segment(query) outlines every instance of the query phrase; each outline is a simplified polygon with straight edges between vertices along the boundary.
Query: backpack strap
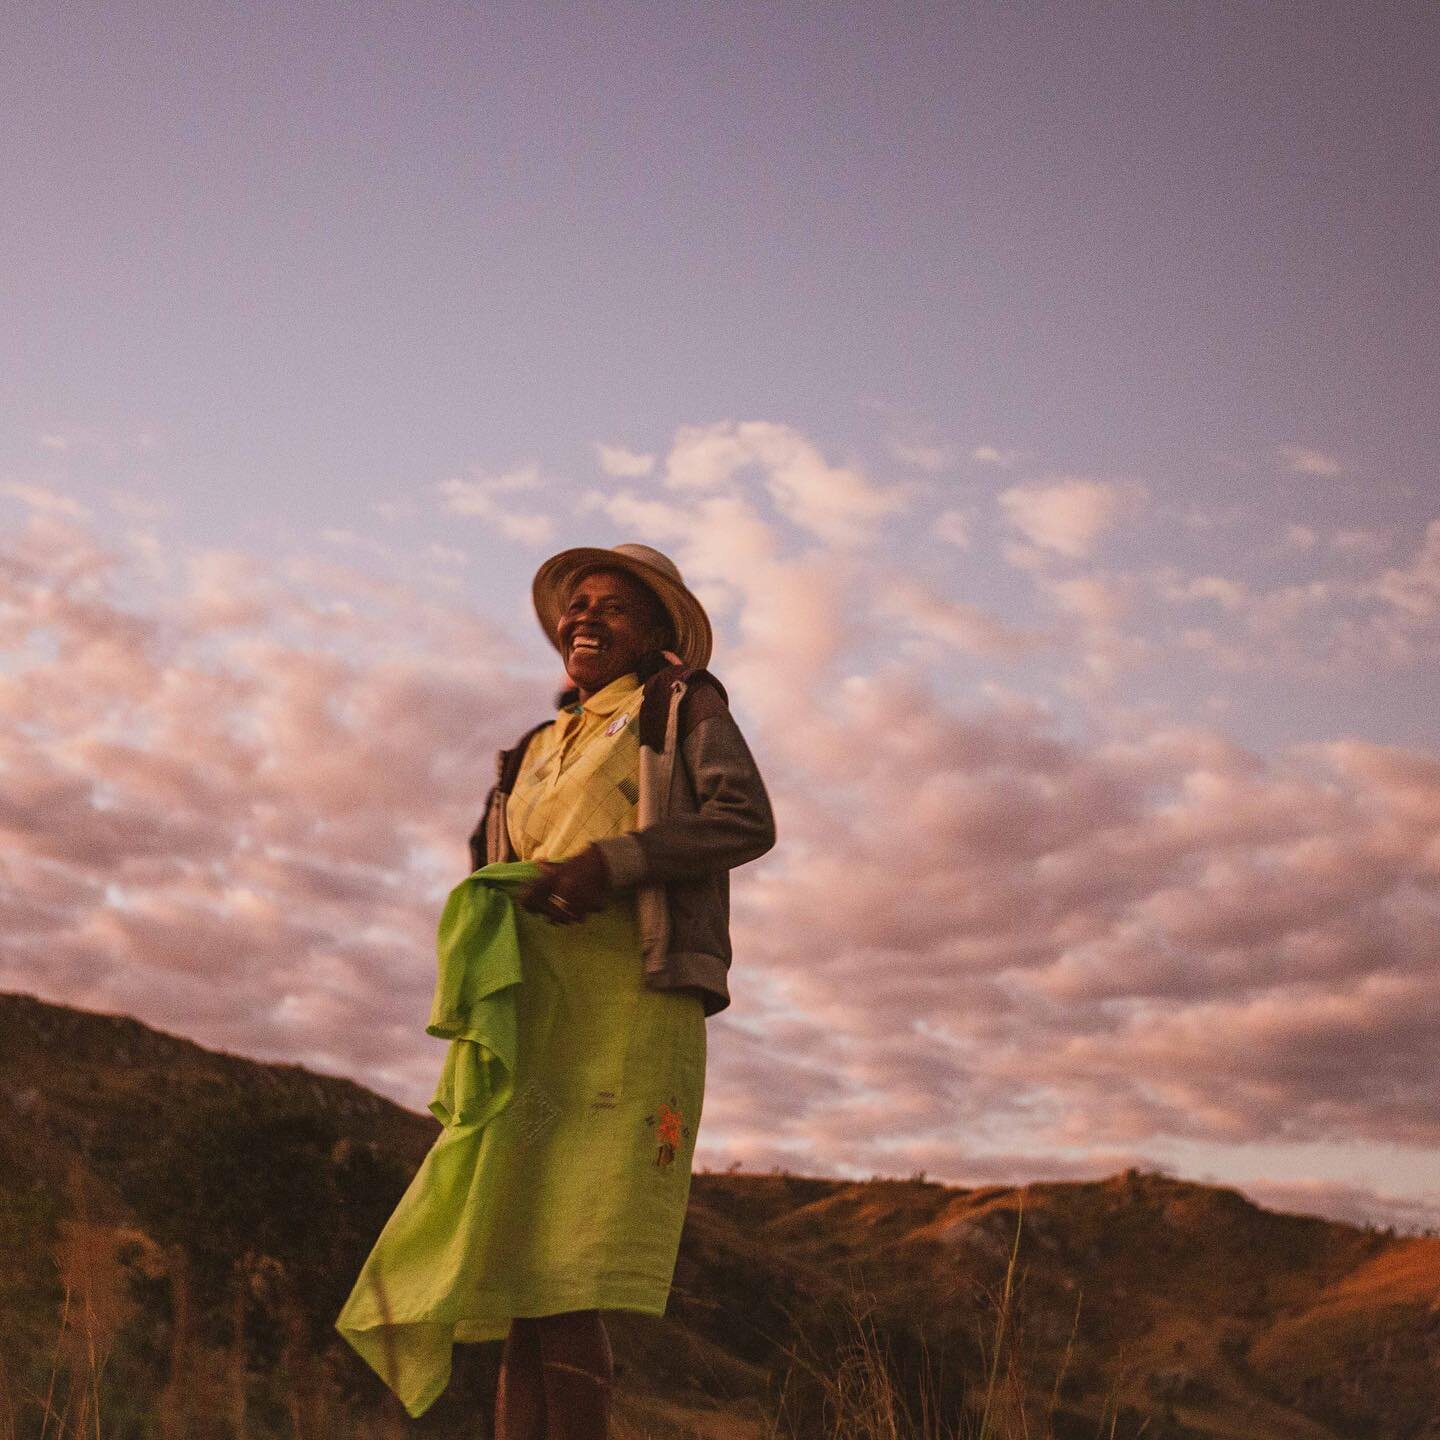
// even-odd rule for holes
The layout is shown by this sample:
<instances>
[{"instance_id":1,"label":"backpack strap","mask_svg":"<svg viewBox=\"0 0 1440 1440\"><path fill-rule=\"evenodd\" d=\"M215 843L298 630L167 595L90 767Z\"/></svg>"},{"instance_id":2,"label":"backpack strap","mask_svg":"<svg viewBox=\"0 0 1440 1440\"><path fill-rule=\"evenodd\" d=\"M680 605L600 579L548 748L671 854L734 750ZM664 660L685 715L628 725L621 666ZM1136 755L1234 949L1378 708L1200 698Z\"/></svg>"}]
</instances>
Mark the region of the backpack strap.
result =
<instances>
[{"instance_id":1,"label":"backpack strap","mask_svg":"<svg viewBox=\"0 0 1440 1440\"><path fill-rule=\"evenodd\" d=\"M678 665L671 665L659 670L645 682L638 724L638 738L641 745L657 752L663 750L671 697L675 684L683 684L688 691L682 704L681 726L683 734L685 713L689 708L690 697L699 686L713 687L723 704L729 701L722 683L707 670Z\"/></svg>"}]
</instances>

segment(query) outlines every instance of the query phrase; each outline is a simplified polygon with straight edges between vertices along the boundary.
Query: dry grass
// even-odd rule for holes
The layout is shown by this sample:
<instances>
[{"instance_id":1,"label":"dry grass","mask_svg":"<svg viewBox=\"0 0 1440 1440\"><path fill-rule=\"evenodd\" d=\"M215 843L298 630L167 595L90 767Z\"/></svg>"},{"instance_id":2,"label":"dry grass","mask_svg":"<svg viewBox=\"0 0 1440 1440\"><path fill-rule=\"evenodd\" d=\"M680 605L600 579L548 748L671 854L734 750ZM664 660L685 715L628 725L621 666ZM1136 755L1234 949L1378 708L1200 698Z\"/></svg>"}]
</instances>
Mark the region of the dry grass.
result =
<instances>
[{"instance_id":1,"label":"dry grass","mask_svg":"<svg viewBox=\"0 0 1440 1440\"><path fill-rule=\"evenodd\" d=\"M8 1374L0 1372L0 1411L4 1440L27 1440L37 1416L36 1440L102 1440L100 1389L106 1354L94 1326L93 1311L84 1295L67 1286L64 1292L57 1330L42 1391L32 1393L17 1385Z\"/></svg>"},{"instance_id":2,"label":"dry grass","mask_svg":"<svg viewBox=\"0 0 1440 1440\"><path fill-rule=\"evenodd\" d=\"M39 1385L26 1392L0 1370L0 1440L109 1440L113 1434L143 1434L159 1440L191 1440L199 1434L237 1440L282 1436L287 1440L401 1440L414 1432L396 1402L349 1410L327 1361L312 1342L298 1297L276 1263L248 1257L236 1265L224 1306L206 1325L219 1325L219 1349L200 1340L189 1267L182 1251L152 1252L152 1272L168 1289L170 1326L156 1366L164 1380L141 1430L102 1413L106 1369L117 1329L115 1231L88 1224L83 1218L67 1223L62 1268L63 1294L54 1341ZM863 1288L853 1284L836 1329L824 1337L804 1331L782 1355L788 1371L768 1417L756 1397L743 1412L645 1395L622 1397L613 1432L618 1440L1059 1440L1058 1419L1066 1439L1135 1440L1151 1435L1152 1421L1122 1408L1114 1388L1103 1400L1092 1391L1084 1415L1063 1409L1072 1361L1084 1350L1081 1302L1077 1301L1067 1331L1051 1332L1044 1360L1030 1340L1021 1249L1028 1218L1019 1213L1001 1271L985 1306L968 1388L944 1384L943 1357L919 1351L894 1352L897 1330ZM270 1369L252 1367L245 1323L258 1296L271 1331ZM1410 1279L1410 1256L1384 1271L1388 1286Z\"/></svg>"},{"instance_id":3,"label":"dry grass","mask_svg":"<svg viewBox=\"0 0 1440 1440\"><path fill-rule=\"evenodd\" d=\"M33 1426L36 1440L103 1440L100 1397L102 1381L120 1311L111 1261L114 1257L104 1231L90 1223L88 1197L81 1173L73 1169L68 1178L74 1216L62 1236L59 1259L63 1286L60 1313L41 1391L28 1391L0 1368L0 1423L4 1440L20 1440Z\"/></svg>"},{"instance_id":4,"label":"dry grass","mask_svg":"<svg viewBox=\"0 0 1440 1440\"><path fill-rule=\"evenodd\" d=\"M54 1337L39 1386L25 1386L0 1366L0 1440L106 1440L113 1431L101 1405L106 1368L123 1314L115 1258L116 1233L82 1219L68 1223L60 1259L63 1288ZM236 1265L230 1293L228 1349L218 1354L204 1347L197 1336L190 1270L186 1254L176 1247L159 1257L170 1300L169 1342L163 1361L165 1375L144 1433L160 1440L188 1440L197 1433L216 1434L213 1417L223 1415L222 1432L233 1440L250 1440L249 1369L245 1325L252 1284L275 1283L266 1266L251 1267L248 1259ZM278 1376L289 1440L401 1440L406 1433L396 1405L357 1424L337 1411L329 1375L309 1342L305 1317L296 1297L281 1286L274 1306L281 1339Z\"/></svg>"},{"instance_id":5,"label":"dry grass","mask_svg":"<svg viewBox=\"0 0 1440 1440\"><path fill-rule=\"evenodd\" d=\"M1029 1371L1019 1304L1023 1215L1019 1215L1003 1278L991 1301L989 1333L979 1337L984 1366L983 1388L975 1404L947 1412L941 1401L942 1386L931 1356L924 1352L918 1385L909 1394L898 1378L894 1358L868 1301L859 1290L850 1293L847 1316L848 1332L833 1362L823 1367L813 1357L790 1351L791 1368L780 1401L780 1420L771 1426L771 1440L780 1440L788 1392L800 1383L821 1393L823 1422L818 1432L806 1428L818 1440L1053 1440L1063 1386L1076 1349L1081 1309L1078 1301L1061 1360L1048 1384ZM1120 1414L1116 1395L1107 1396L1095 1421L1095 1440L1115 1440ZM1145 1433L1148 1422L1143 1422L1135 1440Z\"/></svg>"},{"instance_id":6,"label":"dry grass","mask_svg":"<svg viewBox=\"0 0 1440 1440\"><path fill-rule=\"evenodd\" d=\"M793 1350L776 1417L687 1416L682 1412L623 1415L614 1428L620 1440L675 1440L702 1435L705 1440L779 1440L789 1433L786 1392L801 1384L820 1399L821 1426L804 1425L806 1440L1003 1440L1051 1440L1053 1419L1076 1333L1073 1327L1062 1365L1048 1387L1049 1409L1033 1423L1034 1378L1024 1373L1018 1337L1021 1226L1019 1222L982 1350L985 1362L983 1392L973 1410L944 1414L930 1355L924 1355L918 1393L904 1394L895 1361L872 1307L860 1291L851 1292L845 1322L847 1332L824 1364ZM39 1430L23 1440L107 1440L100 1395L109 1339L98 1297L94 1246L75 1248L44 1394L17 1397L0 1373L0 1440L21 1440L20 1414L38 1415ZM155 1433L163 1440L186 1440L213 1395L232 1440L250 1440L245 1318L254 1277L243 1262L237 1265L230 1294L228 1351L214 1365L197 1343L189 1271L183 1253L166 1256L172 1319L164 1383L155 1414ZM328 1440L339 1434L398 1440L408 1432L394 1405L358 1424L333 1409L322 1369L307 1342L303 1316L293 1296L286 1305L282 1286L278 1315L283 1334L279 1366L290 1440ZM1097 1440L1114 1440L1112 1417L1096 1431Z\"/></svg>"}]
</instances>

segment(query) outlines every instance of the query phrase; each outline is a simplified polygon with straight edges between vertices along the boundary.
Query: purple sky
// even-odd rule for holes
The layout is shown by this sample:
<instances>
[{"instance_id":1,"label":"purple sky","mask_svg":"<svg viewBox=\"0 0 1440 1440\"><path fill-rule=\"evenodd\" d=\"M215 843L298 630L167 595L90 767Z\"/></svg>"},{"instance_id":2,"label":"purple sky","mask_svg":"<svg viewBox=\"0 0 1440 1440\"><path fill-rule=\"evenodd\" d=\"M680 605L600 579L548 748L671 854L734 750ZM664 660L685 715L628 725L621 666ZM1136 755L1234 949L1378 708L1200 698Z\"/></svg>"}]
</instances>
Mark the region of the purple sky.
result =
<instances>
[{"instance_id":1,"label":"purple sky","mask_svg":"<svg viewBox=\"0 0 1440 1440\"><path fill-rule=\"evenodd\" d=\"M1440 440L1436 427L1440 19L1425 5L685 6L167 7L43 7L3 23L0 258L0 827L5 845L0 986L127 1012L210 1043L352 1074L414 1104L425 1100L440 1057L423 1035L433 920L501 745L545 711L555 672L525 599L536 564L563 544L644 539L673 553L713 608L719 669L774 784L784 843L736 884L737 1006L713 1027L708 1162L977 1179L1092 1174L1135 1162L1233 1182L1273 1202L1410 1224L1440 1222L1440 1097L1433 1060L1440 881Z\"/></svg>"}]
</instances>

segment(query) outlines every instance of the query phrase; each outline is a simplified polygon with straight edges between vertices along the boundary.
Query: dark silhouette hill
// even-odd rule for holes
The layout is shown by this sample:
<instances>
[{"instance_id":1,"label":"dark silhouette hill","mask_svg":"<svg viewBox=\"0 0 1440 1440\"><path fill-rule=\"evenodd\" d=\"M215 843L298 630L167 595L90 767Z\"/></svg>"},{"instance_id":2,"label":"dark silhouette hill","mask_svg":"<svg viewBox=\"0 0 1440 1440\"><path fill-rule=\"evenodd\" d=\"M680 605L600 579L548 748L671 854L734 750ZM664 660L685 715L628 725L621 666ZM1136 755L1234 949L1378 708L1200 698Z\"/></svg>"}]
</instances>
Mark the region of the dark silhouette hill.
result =
<instances>
[{"instance_id":1,"label":"dark silhouette hill","mask_svg":"<svg viewBox=\"0 0 1440 1440\"><path fill-rule=\"evenodd\" d=\"M662 1321L616 1317L621 1435L732 1437L878 1434L876 1407L890 1406L895 1435L960 1433L989 1392L997 1437L1202 1437L1223 1440L1436 1440L1440 1435L1440 1243L1259 1209L1236 1192L1133 1171L1101 1182L962 1189L918 1180L852 1182L781 1175L697 1175L669 1313ZM450 1391L420 1423L400 1422L382 1387L334 1336L330 1324L367 1249L436 1132L435 1124L348 1081L210 1051L128 1020L0 994L0 1433L35 1434L44 1407L98 1407L103 1437L483 1435L495 1359L493 1347L463 1347Z\"/></svg>"}]
</instances>

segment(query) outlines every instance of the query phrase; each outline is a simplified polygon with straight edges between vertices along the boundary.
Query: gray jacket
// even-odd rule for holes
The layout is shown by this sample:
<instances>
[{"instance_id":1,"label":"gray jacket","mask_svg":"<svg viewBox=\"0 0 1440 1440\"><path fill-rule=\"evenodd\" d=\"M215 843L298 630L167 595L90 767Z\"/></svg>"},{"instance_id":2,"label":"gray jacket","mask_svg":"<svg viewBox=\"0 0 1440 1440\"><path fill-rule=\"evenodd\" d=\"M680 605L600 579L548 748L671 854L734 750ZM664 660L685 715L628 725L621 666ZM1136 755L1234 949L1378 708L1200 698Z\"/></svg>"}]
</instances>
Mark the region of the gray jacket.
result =
<instances>
[{"instance_id":1,"label":"gray jacket","mask_svg":"<svg viewBox=\"0 0 1440 1440\"><path fill-rule=\"evenodd\" d=\"M727 974L731 959L728 871L769 851L776 840L772 810L755 762L729 711L723 686L707 672L673 665L646 679L639 719L637 831L596 842L615 887L635 889L646 985L659 989L690 988L699 994L708 1016L729 1005ZM470 842L472 867L514 859L506 823L506 807L527 746L543 724L526 733L513 749L499 753L497 781ZM562 705L577 698L571 693L561 697Z\"/></svg>"}]
</instances>

